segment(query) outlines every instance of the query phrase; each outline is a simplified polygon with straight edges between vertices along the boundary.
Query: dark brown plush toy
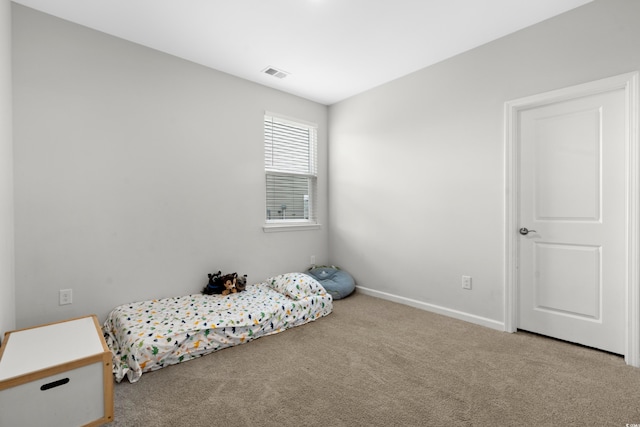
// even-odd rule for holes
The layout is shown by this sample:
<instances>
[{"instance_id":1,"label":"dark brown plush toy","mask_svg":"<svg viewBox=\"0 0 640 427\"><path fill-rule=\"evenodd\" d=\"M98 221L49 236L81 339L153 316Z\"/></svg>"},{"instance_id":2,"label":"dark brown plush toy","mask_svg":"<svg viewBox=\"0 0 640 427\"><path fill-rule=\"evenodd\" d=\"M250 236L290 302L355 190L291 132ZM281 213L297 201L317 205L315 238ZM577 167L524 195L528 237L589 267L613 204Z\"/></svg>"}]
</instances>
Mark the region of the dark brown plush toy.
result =
<instances>
[{"instance_id":1,"label":"dark brown plush toy","mask_svg":"<svg viewBox=\"0 0 640 427\"><path fill-rule=\"evenodd\" d=\"M236 287L237 281L237 273L234 273L223 276L222 275L221 281L223 284L225 288L222 292L221 294L224 295L228 295L231 293L237 293L237 290L238 291Z\"/></svg>"}]
</instances>

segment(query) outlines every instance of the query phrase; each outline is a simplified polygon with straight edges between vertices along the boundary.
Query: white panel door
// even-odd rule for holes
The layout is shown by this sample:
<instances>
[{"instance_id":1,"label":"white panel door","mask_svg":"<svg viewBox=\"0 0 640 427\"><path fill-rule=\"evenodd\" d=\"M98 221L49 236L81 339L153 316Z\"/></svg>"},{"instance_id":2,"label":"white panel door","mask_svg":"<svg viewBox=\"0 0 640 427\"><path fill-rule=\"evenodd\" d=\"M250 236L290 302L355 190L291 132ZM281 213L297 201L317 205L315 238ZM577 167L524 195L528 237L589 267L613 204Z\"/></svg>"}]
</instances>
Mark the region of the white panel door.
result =
<instances>
[{"instance_id":1,"label":"white panel door","mask_svg":"<svg viewBox=\"0 0 640 427\"><path fill-rule=\"evenodd\" d=\"M625 92L621 89L557 102L553 102L519 112L518 122L520 150L519 261L519 287L518 328L621 354L625 351L626 252L625 159Z\"/></svg>"}]
</instances>

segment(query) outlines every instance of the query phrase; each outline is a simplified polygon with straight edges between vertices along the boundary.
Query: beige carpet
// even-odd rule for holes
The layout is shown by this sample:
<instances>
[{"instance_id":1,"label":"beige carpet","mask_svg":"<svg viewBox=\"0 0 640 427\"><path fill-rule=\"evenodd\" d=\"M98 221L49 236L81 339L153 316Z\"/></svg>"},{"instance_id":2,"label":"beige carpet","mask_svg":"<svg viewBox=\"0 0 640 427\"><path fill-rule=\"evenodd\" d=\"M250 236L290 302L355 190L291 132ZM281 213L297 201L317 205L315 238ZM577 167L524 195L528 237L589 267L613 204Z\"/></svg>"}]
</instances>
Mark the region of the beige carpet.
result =
<instances>
[{"instance_id":1,"label":"beige carpet","mask_svg":"<svg viewBox=\"0 0 640 427\"><path fill-rule=\"evenodd\" d=\"M109 426L389 426L624 426L628 423L640 423L640 370L626 366L621 357L526 333L508 334L365 295L357 294L334 303L334 312L327 317L303 326L158 371L144 374L138 383L115 384L115 422Z\"/></svg>"}]
</instances>

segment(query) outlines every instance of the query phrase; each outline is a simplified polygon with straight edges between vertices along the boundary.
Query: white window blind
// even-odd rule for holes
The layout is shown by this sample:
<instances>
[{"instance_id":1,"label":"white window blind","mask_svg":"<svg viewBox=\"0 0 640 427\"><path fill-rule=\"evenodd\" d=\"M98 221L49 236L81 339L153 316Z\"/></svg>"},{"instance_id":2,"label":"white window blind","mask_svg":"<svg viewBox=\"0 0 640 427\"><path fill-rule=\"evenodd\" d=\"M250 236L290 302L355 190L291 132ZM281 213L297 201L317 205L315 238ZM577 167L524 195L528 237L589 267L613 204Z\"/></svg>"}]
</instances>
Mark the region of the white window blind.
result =
<instances>
[{"instance_id":1,"label":"white window blind","mask_svg":"<svg viewBox=\"0 0 640 427\"><path fill-rule=\"evenodd\" d=\"M312 124L300 122L266 113L264 121L265 170L266 180L266 222L299 222L316 223L317 163L317 127Z\"/></svg>"}]
</instances>

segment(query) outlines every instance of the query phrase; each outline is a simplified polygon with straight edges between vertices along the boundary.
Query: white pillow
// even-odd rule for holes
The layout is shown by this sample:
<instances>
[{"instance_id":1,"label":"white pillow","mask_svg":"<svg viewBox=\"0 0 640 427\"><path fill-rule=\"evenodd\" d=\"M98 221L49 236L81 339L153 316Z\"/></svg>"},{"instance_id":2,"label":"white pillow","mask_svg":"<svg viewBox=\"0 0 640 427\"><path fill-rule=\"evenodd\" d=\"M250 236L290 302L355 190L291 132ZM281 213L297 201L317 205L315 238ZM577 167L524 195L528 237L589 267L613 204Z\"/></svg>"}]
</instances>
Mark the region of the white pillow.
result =
<instances>
[{"instance_id":1,"label":"white pillow","mask_svg":"<svg viewBox=\"0 0 640 427\"><path fill-rule=\"evenodd\" d=\"M297 273L287 273L267 279L266 282L271 288L295 300L300 300L308 296L322 294L326 292L320 283L312 277L306 274L295 272Z\"/></svg>"}]
</instances>

